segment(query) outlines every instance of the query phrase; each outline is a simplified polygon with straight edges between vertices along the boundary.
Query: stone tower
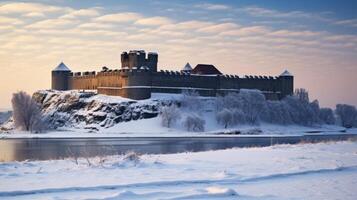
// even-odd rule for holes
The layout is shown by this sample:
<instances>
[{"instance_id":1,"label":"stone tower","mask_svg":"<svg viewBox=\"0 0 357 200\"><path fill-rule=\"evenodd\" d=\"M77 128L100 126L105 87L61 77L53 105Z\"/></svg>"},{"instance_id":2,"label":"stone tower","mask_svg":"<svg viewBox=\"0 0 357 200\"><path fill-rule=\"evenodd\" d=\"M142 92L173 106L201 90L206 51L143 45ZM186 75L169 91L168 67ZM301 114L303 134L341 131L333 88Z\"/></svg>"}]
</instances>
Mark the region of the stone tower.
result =
<instances>
[{"instance_id":1,"label":"stone tower","mask_svg":"<svg viewBox=\"0 0 357 200\"><path fill-rule=\"evenodd\" d=\"M284 97L289 95L293 95L294 89L294 84L293 86L294 81L294 77L291 73L286 70L279 76L279 77L281 85L281 97Z\"/></svg>"},{"instance_id":2,"label":"stone tower","mask_svg":"<svg viewBox=\"0 0 357 200\"><path fill-rule=\"evenodd\" d=\"M132 69L148 68L150 71L155 72L157 71L158 55L157 53L153 52L149 52L147 57L146 59L146 54L144 50L131 50L128 52L123 52L121 55L121 60L122 68L125 69L125 68Z\"/></svg>"},{"instance_id":3,"label":"stone tower","mask_svg":"<svg viewBox=\"0 0 357 200\"><path fill-rule=\"evenodd\" d=\"M57 90L68 90L69 88L69 78L71 71L62 61L53 71L52 69L52 89Z\"/></svg>"},{"instance_id":4,"label":"stone tower","mask_svg":"<svg viewBox=\"0 0 357 200\"><path fill-rule=\"evenodd\" d=\"M153 52L149 52L148 55L148 57L146 61L147 65L147 66L152 72L156 72L157 71L158 55L157 53Z\"/></svg>"}]
</instances>

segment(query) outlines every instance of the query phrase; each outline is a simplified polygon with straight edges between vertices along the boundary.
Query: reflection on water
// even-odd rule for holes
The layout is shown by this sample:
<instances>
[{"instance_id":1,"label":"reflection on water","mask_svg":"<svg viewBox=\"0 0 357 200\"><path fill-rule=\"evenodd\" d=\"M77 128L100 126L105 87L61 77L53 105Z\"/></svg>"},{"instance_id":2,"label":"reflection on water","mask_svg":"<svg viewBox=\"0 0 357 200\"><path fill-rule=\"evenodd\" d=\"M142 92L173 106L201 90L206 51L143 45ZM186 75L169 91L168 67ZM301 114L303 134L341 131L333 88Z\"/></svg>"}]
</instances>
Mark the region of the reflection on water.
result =
<instances>
[{"instance_id":1,"label":"reflection on water","mask_svg":"<svg viewBox=\"0 0 357 200\"><path fill-rule=\"evenodd\" d=\"M107 155L122 154L128 151L133 151L146 154L159 154L176 153L189 151L192 152L231 148L236 147L267 146L275 144L295 144L302 141L317 142L331 140L346 140L352 138L357 138L356 134L332 134L328 135L313 135L281 137L189 137L184 138L180 137L160 138L147 137L143 138L55 138L14 139L0 139L0 161L8 161L36 160L59 159L69 157L90 157L102 155Z\"/></svg>"}]
</instances>

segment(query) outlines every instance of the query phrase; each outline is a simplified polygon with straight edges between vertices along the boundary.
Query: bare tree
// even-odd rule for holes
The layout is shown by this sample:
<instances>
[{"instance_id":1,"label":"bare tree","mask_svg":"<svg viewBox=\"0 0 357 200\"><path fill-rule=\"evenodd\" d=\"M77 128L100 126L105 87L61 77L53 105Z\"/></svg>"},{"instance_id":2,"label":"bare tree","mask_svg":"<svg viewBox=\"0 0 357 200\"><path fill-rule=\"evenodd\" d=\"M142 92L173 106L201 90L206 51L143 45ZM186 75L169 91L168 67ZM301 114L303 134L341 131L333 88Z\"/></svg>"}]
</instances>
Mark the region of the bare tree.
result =
<instances>
[{"instance_id":1,"label":"bare tree","mask_svg":"<svg viewBox=\"0 0 357 200\"><path fill-rule=\"evenodd\" d=\"M216 119L218 123L224 126L224 128L227 128L228 126L233 124L233 115L232 111L229 111L231 110L224 108L226 109L224 109L216 114Z\"/></svg>"},{"instance_id":2,"label":"bare tree","mask_svg":"<svg viewBox=\"0 0 357 200\"><path fill-rule=\"evenodd\" d=\"M196 131L194 132L204 131L205 120L201 118L201 117L195 114L191 114L187 116L183 123L184 127L189 131Z\"/></svg>"},{"instance_id":3,"label":"bare tree","mask_svg":"<svg viewBox=\"0 0 357 200\"><path fill-rule=\"evenodd\" d=\"M336 113L340 119L343 127L350 128L354 126L355 125L355 121L357 118L357 111L355 107L351 105L343 104L337 104L336 107Z\"/></svg>"},{"instance_id":4,"label":"bare tree","mask_svg":"<svg viewBox=\"0 0 357 200\"><path fill-rule=\"evenodd\" d=\"M181 116L178 107L174 104L170 105L172 106L165 106L161 108L160 116L161 118L161 122L164 127L170 127L179 120Z\"/></svg>"},{"instance_id":5,"label":"bare tree","mask_svg":"<svg viewBox=\"0 0 357 200\"><path fill-rule=\"evenodd\" d=\"M25 131L38 132L43 130L45 126L43 122L39 105L31 98L31 96L26 93L22 91L21 91L17 93L14 93L11 101L12 102L13 112L13 117L15 125L15 127Z\"/></svg>"}]
</instances>

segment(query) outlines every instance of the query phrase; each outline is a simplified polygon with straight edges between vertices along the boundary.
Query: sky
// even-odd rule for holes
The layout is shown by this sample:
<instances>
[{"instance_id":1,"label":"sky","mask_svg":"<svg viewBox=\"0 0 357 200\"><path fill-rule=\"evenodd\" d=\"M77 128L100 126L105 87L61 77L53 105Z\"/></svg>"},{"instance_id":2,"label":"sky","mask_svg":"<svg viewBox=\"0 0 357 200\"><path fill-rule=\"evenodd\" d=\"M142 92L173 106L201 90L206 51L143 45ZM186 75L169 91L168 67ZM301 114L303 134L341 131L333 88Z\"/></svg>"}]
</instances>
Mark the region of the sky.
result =
<instances>
[{"instance_id":1,"label":"sky","mask_svg":"<svg viewBox=\"0 0 357 200\"><path fill-rule=\"evenodd\" d=\"M103 65L112 68L120 68L120 52L136 49L159 52L159 69L180 70L188 62L193 66L199 63L209 63L214 65L226 74L249 75L262 75L277 76L286 69L294 75L296 88L305 88L309 91L310 99L318 99L322 107L334 107L338 103L357 105L357 11L357 1L307 0L286 1L282 0L248 0L197 1L189 0L146 0L108 1L90 0L77 1L63 0L40 0L36 1L0 1L0 109L11 108L11 94L21 90L31 93L40 89L49 89L51 85L51 71L62 61L73 71L85 71L100 70Z\"/></svg>"}]
</instances>

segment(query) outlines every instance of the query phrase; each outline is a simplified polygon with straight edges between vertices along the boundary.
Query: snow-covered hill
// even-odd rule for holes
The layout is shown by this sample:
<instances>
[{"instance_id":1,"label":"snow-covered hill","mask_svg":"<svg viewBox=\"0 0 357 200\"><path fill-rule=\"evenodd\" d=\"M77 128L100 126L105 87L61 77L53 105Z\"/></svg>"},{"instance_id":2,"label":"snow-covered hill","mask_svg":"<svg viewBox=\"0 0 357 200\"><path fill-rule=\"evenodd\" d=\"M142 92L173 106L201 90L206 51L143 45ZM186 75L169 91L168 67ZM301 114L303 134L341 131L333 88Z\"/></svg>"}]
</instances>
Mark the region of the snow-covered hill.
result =
<instances>
[{"instance_id":1,"label":"snow-covered hill","mask_svg":"<svg viewBox=\"0 0 357 200\"><path fill-rule=\"evenodd\" d=\"M102 127L107 128L121 122L126 122L134 120L145 119L156 117L159 114L159 105L170 105L175 99L169 99L161 98L138 101L133 100L120 97L109 96L97 94L93 92L89 92L67 91L63 92L48 90L43 90L34 93L33 97L42 107L42 112L43 114L55 128L62 127L69 127L89 129L97 130Z\"/></svg>"},{"instance_id":2,"label":"snow-covered hill","mask_svg":"<svg viewBox=\"0 0 357 200\"><path fill-rule=\"evenodd\" d=\"M2 137L94 137L98 136L102 137L153 136L171 136L224 135L240 134L244 135L248 134L271 135L300 135L308 133L321 132L335 132L344 131L343 127L335 125L319 124L315 124L307 126L291 123L289 124L269 123L263 120L258 123L251 124L247 123L230 124L227 128L217 121L217 113L222 109L216 109L220 99L213 97L198 97L186 96L182 94L165 94L153 93L152 98L138 101L130 99L114 96L101 95L91 91L64 91L42 90L34 93L33 98L40 104L44 118L55 130L46 131L47 134L31 134L14 130L10 130L13 124L11 120L0 127L0 129L11 134L2 134ZM173 104L181 105L179 113L180 117L175 124L169 127L162 127L162 118L158 116L161 108ZM184 124L185 120L192 114L196 115L204 121L204 128L202 132L192 132L188 131ZM231 99L228 104L236 99ZM90 132L101 133L99 134L93 134ZM355 129L351 132L355 133Z\"/></svg>"}]
</instances>

